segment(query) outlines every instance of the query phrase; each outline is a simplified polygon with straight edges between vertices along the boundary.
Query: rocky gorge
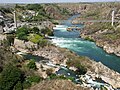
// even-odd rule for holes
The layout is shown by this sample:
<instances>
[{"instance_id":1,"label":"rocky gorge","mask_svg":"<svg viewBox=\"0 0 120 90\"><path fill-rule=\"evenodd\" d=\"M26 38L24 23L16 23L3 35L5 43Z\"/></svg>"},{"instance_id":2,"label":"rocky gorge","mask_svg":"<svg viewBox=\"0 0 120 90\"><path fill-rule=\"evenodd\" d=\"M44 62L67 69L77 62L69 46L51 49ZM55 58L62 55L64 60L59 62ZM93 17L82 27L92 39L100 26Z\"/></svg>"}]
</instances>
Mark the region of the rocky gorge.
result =
<instances>
[{"instance_id":1,"label":"rocky gorge","mask_svg":"<svg viewBox=\"0 0 120 90\"><path fill-rule=\"evenodd\" d=\"M85 59L80 59L82 65L83 65L87 68L87 72L86 74L91 76L93 79L98 78L100 78L107 83L111 85L115 88L119 88L120 86L120 74L110 69L101 63L99 61L99 63L89 59L89 58L86 57ZM66 66L67 59L68 61L71 57L76 58L78 58L79 60L80 56L79 56L73 52L70 51L70 50L62 48L57 47L53 45L51 46L47 46L43 48L38 49L37 51L33 51L32 55L33 54L34 55L41 56L45 58L46 58L52 62L54 63L52 64L60 64ZM40 66L38 62L37 64L38 68L41 68L38 66Z\"/></svg>"}]
</instances>

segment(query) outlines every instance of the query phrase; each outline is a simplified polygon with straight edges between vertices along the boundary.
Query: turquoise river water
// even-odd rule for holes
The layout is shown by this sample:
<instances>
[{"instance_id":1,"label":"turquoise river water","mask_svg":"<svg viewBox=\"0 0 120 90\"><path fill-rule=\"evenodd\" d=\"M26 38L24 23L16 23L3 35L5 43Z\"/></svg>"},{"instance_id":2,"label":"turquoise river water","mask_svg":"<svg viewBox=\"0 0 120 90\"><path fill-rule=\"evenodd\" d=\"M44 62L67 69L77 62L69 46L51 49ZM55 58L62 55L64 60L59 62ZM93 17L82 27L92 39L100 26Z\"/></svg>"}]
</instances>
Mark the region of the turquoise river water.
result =
<instances>
[{"instance_id":1,"label":"turquoise river water","mask_svg":"<svg viewBox=\"0 0 120 90\"><path fill-rule=\"evenodd\" d=\"M80 15L75 15L71 17L68 20L68 21L63 22L62 25L63 25L61 29L61 26L59 29L59 27L55 29L54 30L54 36L52 40L53 43L57 46L64 48L66 48L77 53L78 55L82 56L86 56L92 59L93 60L98 61L96 62L100 62L102 63L111 69L112 69L120 73L120 57L118 57L115 55L106 53L103 49L97 46L96 45L94 42L92 42L85 40L81 38L79 38L80 34L80 32L76 30L74 30L70 32L65 29L66 27L71 26L72 26L71 20L74 18L79 16ZM84 27L83 25L79 24L80 25L76 25L82 28Z\"/></svg>"}]
</instances>

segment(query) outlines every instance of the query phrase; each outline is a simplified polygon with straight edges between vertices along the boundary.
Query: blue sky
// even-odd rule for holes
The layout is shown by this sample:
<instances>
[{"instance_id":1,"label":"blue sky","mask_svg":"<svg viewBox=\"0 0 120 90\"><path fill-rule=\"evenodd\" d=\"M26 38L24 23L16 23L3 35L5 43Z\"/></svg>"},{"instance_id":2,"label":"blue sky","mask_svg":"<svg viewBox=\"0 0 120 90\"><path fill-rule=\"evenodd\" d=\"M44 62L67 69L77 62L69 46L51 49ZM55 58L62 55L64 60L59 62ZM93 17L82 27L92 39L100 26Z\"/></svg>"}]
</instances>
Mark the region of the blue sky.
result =
<instances>
[{"instance_id":1,"label":"blue sky","mask_svg":"<svg viewBox=\"0 0 120 90\"><path fill-rule=\"evenodd\" d=\"M64 2L98 2L111 1L109 2L114 1L120 1L120 0L0 0L0 3L50 3L57 2L55 3Z\"/></svg>"}]
</instances>

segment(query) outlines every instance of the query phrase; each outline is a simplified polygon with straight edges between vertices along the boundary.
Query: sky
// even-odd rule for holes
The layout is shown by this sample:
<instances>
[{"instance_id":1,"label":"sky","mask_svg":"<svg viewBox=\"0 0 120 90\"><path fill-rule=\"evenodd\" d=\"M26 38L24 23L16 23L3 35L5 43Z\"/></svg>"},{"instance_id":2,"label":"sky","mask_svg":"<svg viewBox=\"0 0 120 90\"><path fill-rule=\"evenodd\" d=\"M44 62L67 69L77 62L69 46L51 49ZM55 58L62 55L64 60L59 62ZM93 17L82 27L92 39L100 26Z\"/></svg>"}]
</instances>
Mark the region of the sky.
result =
<instances>
[{"instance_id":1,"label":"sky","mask_svg":"<svg viewBox=\"0 0 120 90\"><path fill-rule=\"evenodd\" d=\"M120 1L120 0L0 0L0 3L56 3L69 2L75 2L73 3L78 2L109 2Z\"/></svg>"}]
</instances>

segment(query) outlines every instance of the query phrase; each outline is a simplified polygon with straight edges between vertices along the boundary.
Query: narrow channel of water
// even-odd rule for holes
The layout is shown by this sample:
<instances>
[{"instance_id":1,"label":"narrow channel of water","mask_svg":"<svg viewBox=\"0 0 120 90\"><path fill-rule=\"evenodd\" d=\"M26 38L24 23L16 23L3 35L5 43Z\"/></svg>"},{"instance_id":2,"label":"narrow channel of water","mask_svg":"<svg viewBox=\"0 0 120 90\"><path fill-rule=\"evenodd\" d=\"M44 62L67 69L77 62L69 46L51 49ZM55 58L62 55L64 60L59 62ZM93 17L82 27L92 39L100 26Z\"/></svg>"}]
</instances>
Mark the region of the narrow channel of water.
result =
<instances>
[{"instance_id":1,"label":"narrow channel of water","mask_svg":"<svg viewBox=\"0 0 120 90\"><path fill-rule=\"evenodd\" d=\"M108 67L120 73L120 57L114 56L116 55L107 54L104 50L97 46L96 45L94 42L92 42L85 40L81 38L79 38L80 34L80 32L75 30L74 30L70 32L69 33L66 29L62 28L58 28L54 30L54 39L52 39L52 42L56 45L60 47L66 48L70 49L70 50L75 52L79 55L86 56L98 62L101 62ZM78 17L80 15L75 15L68 19L69 20L67 23L67 21L62 24L66 26L64 27L68 26L72 26L71 22L69 21L72 20L74 18ZM84 26L82 25L76 25L82 28Z\"/></svg>"}]
</instances>

